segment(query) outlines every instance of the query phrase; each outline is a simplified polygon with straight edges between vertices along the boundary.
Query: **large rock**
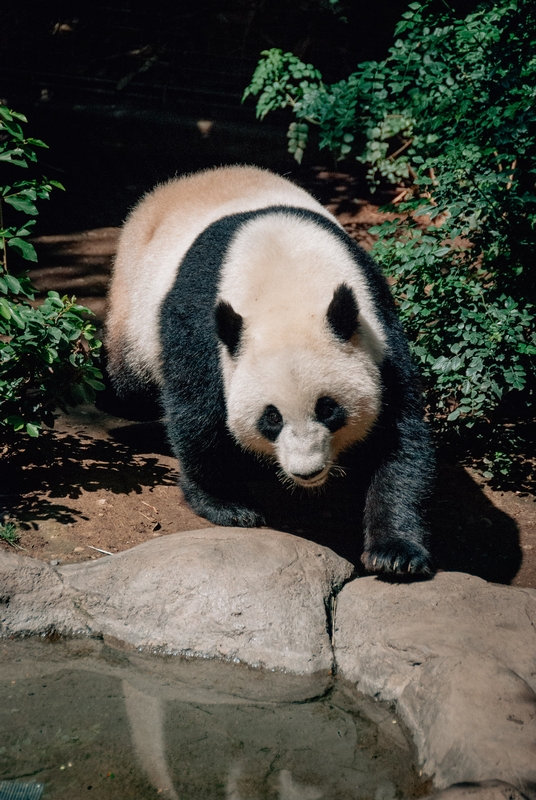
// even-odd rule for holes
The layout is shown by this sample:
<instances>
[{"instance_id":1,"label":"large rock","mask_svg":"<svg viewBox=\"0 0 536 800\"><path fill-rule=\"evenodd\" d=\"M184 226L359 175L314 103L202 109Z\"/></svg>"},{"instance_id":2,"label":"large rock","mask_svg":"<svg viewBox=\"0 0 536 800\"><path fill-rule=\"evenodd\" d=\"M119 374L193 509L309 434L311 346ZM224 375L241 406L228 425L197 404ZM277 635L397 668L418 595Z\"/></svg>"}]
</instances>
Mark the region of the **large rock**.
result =
<instances>
[{"instance_id":1,"label":"large rock","mask_svg":"<svg viewBox=\"0 0 536 800\"><path fill-rule=\"evenodd\" d=\"M488 584L479 578L458 573L440 573L432 581L409 584L392 584L369 577L347 584L338 596L334 634L338 674L364 692L388 700L396 700L399 713L410 728L425 772L434 777L434 785L440 789L462 781L503 780L536 795L536 591Z\"/></svg>"},{"instance_id":2,"label":"large rock","mask_svg":"<svg viewBox=\"0 0 536 800\"><path fill-rule=\"evenodd\" d=\"M27 636L33 634L45 634L54 630L67 633L82 632L87 630L86 622L73 603L72 591L65 586L61 578L53 568L45 562L0 550L0 636Z\"/></svg>"},{"instance_id":3,"label":"large rock","mask_svg":"<svg viewBox=\"0 0 536 800\"><path fill-rule=\"evenodd\" d=\"M333 659L327 615L331 596L354 571L351 564L324 547L282 532L221 528L186 532L160 538L99 561L64 566L55 570L42 563L15 556L3 555L0 564L0 593L10 600L0 608L0 635L40 633L53 628L63 634L82 633L107 636L131 646L172 654L224 659L299 674L330 674Z\"/></svg>"}]
</instances>

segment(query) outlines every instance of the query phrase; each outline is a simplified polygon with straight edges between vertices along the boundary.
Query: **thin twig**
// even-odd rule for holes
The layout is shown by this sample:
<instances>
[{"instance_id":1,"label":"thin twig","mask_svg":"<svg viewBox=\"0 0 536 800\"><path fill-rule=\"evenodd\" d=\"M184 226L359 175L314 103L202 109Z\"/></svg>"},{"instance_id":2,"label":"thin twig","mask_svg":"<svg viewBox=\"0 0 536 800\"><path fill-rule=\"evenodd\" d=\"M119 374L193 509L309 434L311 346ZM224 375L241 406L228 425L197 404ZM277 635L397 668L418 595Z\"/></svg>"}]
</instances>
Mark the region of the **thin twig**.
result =
<instances>
[{"instance_id":1,"label":"thin twig","mask_svg":"<svg viewBox=\"0 0 536 800\"><path fill-rule=\"evenodd\" d=\"M513 181L514 175L513 171L509 176L509 178L508 182L506 186L506 190L508 191L511 189ZM511 170L515 170L517 165L517 159L515 159L512 163L510 168Z\"/></svg>"},{"instance_id":2,"label":"thin twig","mask_svg":"<svg viewBox=\"0 0 536 800\"><path fill-rule=\"evenodd\" d=\"M412 165L408 163L407 165L408 167L408 171L414 182L416 183L418 177L416 173L411 166Z\"/></svg>"},{"instance_id":3,"label":"thin twig","mask_svg":"<svg viewBox=\"0 0 536 800\"><path fill-rule=\"evenodd\" d=\"M90 548L104 554L111 556L115 554L109 551L96 547L90 545L86 545L86 547Z\"/></svg>"},{"instance_id":4,"label":"thin twig","mask_svg":"<svg viewBox=\"0 0 536 800\"><path fill-rule=\"evenodd\" d=\"M293 99L291 95L287 93L285 97L286 102L293 108L296 106L297 102ZM320 125L320 122L308 116L301 118L311 124Z\"/></svg>"},{"instance_id":5,"label":"thin twig","mask_svg":"<svg viewBox=\"0 0 536 800\"><path fill-rule=\"evenodd\" d=\"M2 236L3 265L2 263L4 273L8 273L7 264L7 241L5 236ZM0 199L0 229L4 230L3 209L3 205Z\"/></svg>"},{"instance_id":6,"label":"thin twig","mask_svg":"<svg viewBox=\"0 0 536 800\"><path fill-rule=\"evenodd\" d=\"M395 205L402 201L405 196L409 191L411 194L411 190L407 189L404 189L392 200L391 205Z\"/></svg>"},{"instance_id":7,"label":"thin twig","mask_svg":"<svg viewBox=\"0 0 536 800\"><path fill-rule=\"evenodd\" d=\"M408 147L412 144L413 141L414 140L410 139L396 151L387 158L391 159L394 159Z\"/></svg>"}]
</instances>

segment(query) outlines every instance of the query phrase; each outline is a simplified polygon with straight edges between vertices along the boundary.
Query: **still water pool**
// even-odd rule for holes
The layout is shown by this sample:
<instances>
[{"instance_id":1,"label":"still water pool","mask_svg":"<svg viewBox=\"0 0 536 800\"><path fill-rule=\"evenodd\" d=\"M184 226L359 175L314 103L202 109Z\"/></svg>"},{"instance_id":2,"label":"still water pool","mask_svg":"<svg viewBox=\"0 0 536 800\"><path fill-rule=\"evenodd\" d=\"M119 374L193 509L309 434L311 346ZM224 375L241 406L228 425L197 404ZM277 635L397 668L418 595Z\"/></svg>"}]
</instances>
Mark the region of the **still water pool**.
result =
<instances>
[{"instance_id":1,"label":"still water pool","mask_svg":"<svg viewBox=\"0 0 536 800\"><path fill-rule=\"evenodd\" d=\"M338 683L318 697L319 685L309 679L259 671L226 663L155 656L123 651L93 640L50 641L31 639L0 642L0 781L37 782L44 785L43 798L58 800L96 799L101 800L157 800L336 800L413 798L429 793L418 774L412 747L399 721L387 706L355 695Z\"/></svg>"}]
</instances>

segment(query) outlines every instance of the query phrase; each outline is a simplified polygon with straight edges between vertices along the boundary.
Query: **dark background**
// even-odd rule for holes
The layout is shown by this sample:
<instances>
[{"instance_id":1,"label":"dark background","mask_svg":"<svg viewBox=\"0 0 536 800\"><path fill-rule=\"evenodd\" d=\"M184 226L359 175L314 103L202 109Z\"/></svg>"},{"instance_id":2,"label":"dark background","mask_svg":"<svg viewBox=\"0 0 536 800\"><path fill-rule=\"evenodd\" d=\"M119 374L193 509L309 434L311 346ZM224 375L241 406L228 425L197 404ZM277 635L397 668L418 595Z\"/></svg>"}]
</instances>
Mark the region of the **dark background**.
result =
<instances>
[{"instance_id":1,"label":"dark background","mask_svg":"<svg viewBox=\"0 0 536 800\"><path fill-rule=\"evenodd\" d=\"M255 163L298 177L316 162L335 166L328 152L319 156L311 146L301 169L286 151L285 131L291 116L279 111L261 124L255 121L254 101L240 102L262 50L273 46L290 51L319 68L328 84L344 78L363 60L384 58L393 40L394 26L407 6L407 0L341 1L334 10L328 0L198 0L188 3L85 2L17 2L3 8L0 30L0 97L5 104L28 115L28 134L44 140L51 148L41 153L40 172L65 184L68 193L55 192L50 204L42 204L37 233L59 233L121 223L128 209L147 188L175 174L224 163ZM461 15L476 6L475 0L453 0L451 4ZM209 137L203 137L196 125L200 118L214 121ZM432 7L444 11L444 0L434 0Z\"/></svg>"}]
</instances>

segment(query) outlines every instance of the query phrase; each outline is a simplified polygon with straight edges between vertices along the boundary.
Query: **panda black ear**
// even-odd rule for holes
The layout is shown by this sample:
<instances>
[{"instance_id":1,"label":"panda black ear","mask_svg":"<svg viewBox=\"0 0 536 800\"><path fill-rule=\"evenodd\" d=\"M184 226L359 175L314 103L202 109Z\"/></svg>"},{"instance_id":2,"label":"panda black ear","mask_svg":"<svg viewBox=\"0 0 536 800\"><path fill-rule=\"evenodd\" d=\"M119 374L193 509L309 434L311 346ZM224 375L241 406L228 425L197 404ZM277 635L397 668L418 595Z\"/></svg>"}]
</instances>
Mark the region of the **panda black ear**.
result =
<instances>
[{"instance_id":1,"label":"panda black ear","mask_svg":"<svg viewBox=\"0 0 536 800\"><path fill-rule=\"evenodd\" d=\"M235 356L240 344L240 340L243 324L243 319L241 315L235 312L231 305L227 302L222 300L216 305L215 312L216 330L219 339L227 348L231 356Z\"/></svg>"},{"instance_id":2,"label":"panda black ear","mask_svg":"<svg viewBox=\"0 0 536 800\"><path fill-rule=\"evenodd\" d=\"M353 291L347 284L340 284L336 289L327 311L327 321L330 327L337 338L344 342L349 341L356 331L358 326L358 322L359 308Z\"/></svg>"}]
</instances>

